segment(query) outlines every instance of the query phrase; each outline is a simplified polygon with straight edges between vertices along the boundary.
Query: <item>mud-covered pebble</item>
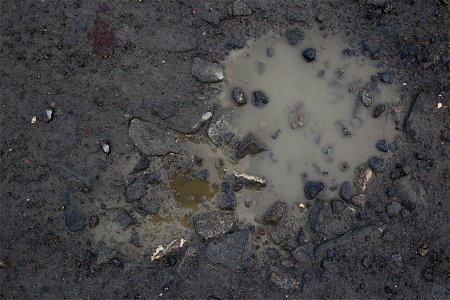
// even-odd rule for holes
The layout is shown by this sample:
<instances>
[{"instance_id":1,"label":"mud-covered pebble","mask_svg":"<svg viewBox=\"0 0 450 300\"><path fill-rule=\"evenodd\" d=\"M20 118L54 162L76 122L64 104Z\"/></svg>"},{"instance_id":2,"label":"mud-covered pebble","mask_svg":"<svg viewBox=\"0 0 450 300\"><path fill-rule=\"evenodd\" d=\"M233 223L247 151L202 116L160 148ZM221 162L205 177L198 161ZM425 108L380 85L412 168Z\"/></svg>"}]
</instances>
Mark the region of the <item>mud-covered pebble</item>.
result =
<instances>
[{"instance_id":1,"label":"mud-covered pebble","mask_svg":"<svg viewBox=\"0 0 450 300\"><path fill-rule=\"evenodd\" d=\"M388 150L388 145L385 139L381 139L377 141L376 145L376 149L383 152L387 152Z\"/></svg>"},{"instance_id":2,"label":"mud-covered pebble","mask_svg":"<svg viewBox=\"0 0 450 300\"><path fill-rule=\"evenodd\" d=\"M305 61L310 62L312 62L316 60L316 50L313 48L308 48L303 51L302 55Z\"/></svg>"},{"instance_id":3,"label":"mud-covered pebble","mask_svg":"<svg viewBox=\"0 0 450 300\"><path fill-rule=\"evenodd\" d=\"M377 118L381 116L386 110L386 105L382 104L377 106L376 106L373 111L372 114L373 118Z\"/></svg>"},{"instance_id":4,"label":"mud-covered pebble","mask_svg":"<svg viewBox=\"0 0 450 300\"><path fill-rule=\"evenodd\" d=\"M264 106L269 103L269 98L261 91L255 91L253 94L252 101L253 105L260 108Z\"/></svg>"}]
</instances>

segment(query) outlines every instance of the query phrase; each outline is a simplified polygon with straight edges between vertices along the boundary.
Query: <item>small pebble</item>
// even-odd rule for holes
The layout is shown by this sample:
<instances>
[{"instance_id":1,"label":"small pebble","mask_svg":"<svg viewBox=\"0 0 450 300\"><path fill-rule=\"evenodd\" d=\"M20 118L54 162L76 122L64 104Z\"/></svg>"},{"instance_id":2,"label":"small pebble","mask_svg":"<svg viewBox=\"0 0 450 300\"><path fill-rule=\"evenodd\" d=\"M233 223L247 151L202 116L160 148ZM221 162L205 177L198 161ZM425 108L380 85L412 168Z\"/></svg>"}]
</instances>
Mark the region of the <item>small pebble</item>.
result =
<instances>
[{"instance_id":1,"label":"small pebble","mask_svg":"<svg viewBox=\"0 0 450 300\"><path fill-rule=\"evenodd\" d=\"M388 145L385 139L381 139L377 141L376 145L376 149L383 152L387 152L388 150Z\"/></svg>"},{"instance_id":2,"label":"small pebble","mask_svg":"<svg viewBox=\"0 0 450 300\"><path fill-rule=\"evenodd\" d=\"M315 61L316 57L316 50L313 48L308 48L304 50L302 54L304 59L308 62L312 62Z\"/></svg>"}]
</instances>

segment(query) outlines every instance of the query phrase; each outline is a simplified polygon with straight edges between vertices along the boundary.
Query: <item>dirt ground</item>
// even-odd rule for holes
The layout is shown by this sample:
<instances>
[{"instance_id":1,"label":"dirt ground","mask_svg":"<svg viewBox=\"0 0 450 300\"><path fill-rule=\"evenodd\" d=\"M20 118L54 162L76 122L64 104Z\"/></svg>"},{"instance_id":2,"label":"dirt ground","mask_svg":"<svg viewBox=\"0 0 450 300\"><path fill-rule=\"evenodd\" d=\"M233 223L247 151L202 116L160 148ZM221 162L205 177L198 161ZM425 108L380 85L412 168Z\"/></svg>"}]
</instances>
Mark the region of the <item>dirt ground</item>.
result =
<instances>
[{"instance_id":1,"label":"dirt ground","mask_svg":"<svg viewBox=\"0 0 450 300\"><path fill-rule=\"evenodd\" d=\"M0 152L0 298L133 298L208 299L355 298L446 299L450 296L450 231L448 219L450 212L449 41L447 0L355 0L293 1L267 0L203 1L199 0L85 1L3 1L1 5ZM398 110L397 129L401 135L390 149L393 157L385 161L385 172L377 175L366 189L366 206L353 208L354 213L337 216L331 212L330 199L310 200L306 225L292 218L278 226L253 227L239 222L212 239L205 240L197 230L189 236L187 245L158 260L150 261L154 248L145 248L133 232L139 208L129 201L129 188L137 182L156 183L159 179L148 171L160 171L165 157L148 157L149 164L133 172L141 154L129 137L131 120L136 118L158 124L157 128L179 134L205 135L206 125L194 128L206 111L217 113L221 109L210 99L215 90L208 84L200 82L191 74L194 57L220 63L232 49L241 47L243 42L272 30L282 35L293 29L304 31L317 26L324 32L343 34L351 46L395 73L395 81L400 84L402 100ZM97 231L110 215L117 215L117 223L125 227L123 241L113 244L100 240ZM154 197L165 198L164 191L152 190Z\"/></svg>"}]
</instances>

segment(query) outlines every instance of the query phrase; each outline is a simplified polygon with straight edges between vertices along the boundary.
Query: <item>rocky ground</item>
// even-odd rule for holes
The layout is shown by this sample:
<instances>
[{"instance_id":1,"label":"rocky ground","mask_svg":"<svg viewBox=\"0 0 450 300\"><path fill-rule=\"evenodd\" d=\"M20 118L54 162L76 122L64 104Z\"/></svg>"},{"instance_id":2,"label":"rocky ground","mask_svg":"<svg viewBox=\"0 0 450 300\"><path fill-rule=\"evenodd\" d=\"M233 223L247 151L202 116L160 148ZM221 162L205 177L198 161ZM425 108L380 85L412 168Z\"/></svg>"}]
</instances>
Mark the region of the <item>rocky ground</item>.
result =
<instances>
[{"instance_id":1,"label":"rocky ground","mask_svg":"<svg viewBox=\"0 0 450 300\"><path fill-rule=\"evenodd\" d=\"M1 163L0 298L203 298L207 299L252 298L448 298L450 293L449 235L450 157L449 105L448 0L357 0L297 1L246 0L224 1L149 1L1 1L1 96L0 159ZM316 199L310 201L306 224L285 215L283 203L277 203L265 216L264 225L256 228L240 223L231 212L218 211L199 216L188 224L196 230L187 244L159 259L151 260L152 248L144 256L134 256L134 252L102 246L92 234L111 210L123 228L136 226L134 213L151 213L159 203L136 204L143 186L153 188L165 180L159 174L158 156L181 150L183 134L204 135L209 112L216 113L219 108L210 100L215 91L206 83L222 79L191 76L206 67L204 61L220 63L230 50L243 47L247 39L260 36L271 29L294 40L294 31L317 25L323 31L344 33L353 47L394 71L396 80L402 85L401 117L396 125L402 136L390 150L394 157L384 162L384 169L367 188L364 199L354 199L354 213L342 212L342 200ZM139 244L138 238L130 238L131 246ZM163 191L154 190L156 197L163 197ZM151 136L153 143L144 143Z\"/></svg>"}]
</instances>

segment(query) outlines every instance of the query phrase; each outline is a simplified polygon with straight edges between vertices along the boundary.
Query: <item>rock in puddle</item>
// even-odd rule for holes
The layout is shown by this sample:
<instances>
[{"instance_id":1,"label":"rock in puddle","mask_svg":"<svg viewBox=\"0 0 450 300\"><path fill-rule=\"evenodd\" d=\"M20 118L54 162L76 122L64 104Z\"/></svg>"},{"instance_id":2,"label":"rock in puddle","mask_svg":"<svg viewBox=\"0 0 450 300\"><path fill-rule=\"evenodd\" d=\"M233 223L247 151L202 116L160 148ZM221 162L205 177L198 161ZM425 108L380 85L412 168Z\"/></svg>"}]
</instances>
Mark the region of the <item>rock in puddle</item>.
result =
<instances>
[{"instance_id":1,"label":"rock in puddle","mask_svg":"<svg viewBox=\"0 0 450 300\"><path fill-rule=\"evenodd\" d=\"M267 104L269 103L269 98L261 91L255 91L254 93L253 91L252 101L253 105L259 108L263 107Z\"/></svg>"},{"instance_id":2,"label":"rock in puddle","mask_svg":"<svg viewBox=\"0 0 450 300\"><path fill-rule=\"evenodd\" d=\"M382 152L387 152L388 150L388 145L385 139L381 139L377 141L376 145L376 149Z\"/></svg>"},{"instance_id":3,"label":"rock in puddle","mask_svg":"<svg viewBox=\"0 0 450 300\"><path fill-rule=\"evenodd\" d=\"M373 177L374 172L373 172L371 168L366 167L362 167L357 170L357 174L355 177L355 185L357 193L363 193L366 189L368 184L371 180Z\"/></svg>"},{"instance_id":4,"label":"rock in puddle","mask_svg":"<svg viewBox=\"0 0 450 300\"><path fill-rule=\"evenodd\" d=\"M289 44L293 46L297 46L298 45L304 40L304 33L296 29L290 29L285 32L285 37Z\"/></svg>"},{"instance_id":5,"label":"rock in puddle","mask_svg":"<svg viewBox=\"0 0 450 300\"><path fill-rule=\"evenodd\" d=\"M262 219L263 223L273 225L277 225L283 216L287 207L286 203L280 201L276 201L264 215Z\"/></svg>"},{"instance_id":6,"label":"rock in puddle","mask_svg":"<svg viewBox=\"0 0 450 300\"><path fill-rule=\"evenodd\" d=\"M222 81L224 78L224 69L220 64L211 62L200 58L194 58L192 66L192 75L196 77L200 82L207 83L214 83Z\"/></svg>"},{"instance_id":7,"label":"rock in puddle","mask_svg":"<svg viewBox=\"0 0 450 300\"><path fill-rule=\"evenodd\" d=\"M231 213L213 212L211 213L207 213L194 218L195 231L206 240L217 238L221 237L230 232L237 221L237 217Z\"/></svg>"},{"instance_id":8,"label":"rock in puddle","mask_svg":"<svg viewBox=\"0 0 450 300\"><path fill-rule=\"evenodd\" d=\"M366 107L368 107L372 105L373 103L373 94L369 91L365 89L361 89L360 92L360 100L362 104Z\"/></svg>"},{"instance_id":9,"label":"rock in puddle","mask_svg":"<svg viewBox=\"0 0 450 300\"><path fill-rule=\"evenodd\" d=\"M386 71L384 72L378 73L378 77L381 82L388 84L392 84L394 79L394 72L392 71Z\"/></svg>"},{"instance_id":10,"label":"rock in puddle","mask_svg":"<svg viewBox=\"0 0 450 300\"><path fill-rule=\"evenodd\" d=\"M235 185L238 184L242 185L242 186L247 188L260 190L266 187L266 182L265 178L253 175L243 173L239 173L235 171L231 173L231 179L234 183Z\"/></svg>"},{"instance_id":11,"label":"rock in puddle","mask_svg":"<svg viewBox=\"0 0 450 300\"><path fill-rule=\"evenodd\" d=\"M212 141L212 143L218 146L222 144L224 140L224 135L233 131L230 125L229 121L231 117L231 112L227 110L220 114L213 117L213 119L208 128L207 133L208 138Z\"/></svg>"},{"instance_id":12,"label":"rock in puddle","mask_svg":"<svg viewBox=\"0 0 450 300\"><path fill-rule=\"evenodd\" d=\"M233 192L223 192L217 196L217 204L220 209L225 210L235 210L237 205L236 196Z\"/></svg>"},{"instance_id":13,"label":"rock in puddle","mask_svg":"<svg viewBox=\"0 0 450 300\"><path fill-rule=\"evenodd\" d=\"M137 119L132 119L129 129L129 135L134 144L143 154L151 156L161 156L170 153L178 153L182 147L182 141L178 139L176 134L161 123L151 122L147 122Z\"/></svg>"},{"instance_id":14,"label":"rock in puddle","mask_svg":"<svg viewBox=\"0 0 450 300\"><path fill-rule=\"evenodd\" d=\"M232 89L232 97L236 105L241 106L245 105L247 102L247 98L244 91L240 88L238 87L236 87Z\"/></svg>"},{"instance_id":15,"label":"rock in puddle","mask_svg":"<svg viewBox=\"0 0 450 300\"><path fill-rule=\"evenodd\" d=\"M209 260L214 263L223 265L233 270L237 270L241 268L241 260L247 244L248 238L248 231L239 231L227 235L218 239L212 240L207 246L205 251L208 259Z\"/></svg>"},{"instance_id":16,"label":"rock in puddle","mask_svg":"<svg viewBox=\"0 0 450 300\"><path fill-rule=\"evenodd\" d=\"M304 192L306 196L307 199L312 200L316 198L319 194L319 193L323 191L325 187L323 183L324 182L315 182L309 181L311 182L306 182L304 186Z\"/></svg>"},{"instance_id":17,"label":"rock in puddle","mask_svg":"<svg viewBox=\"0 0 450 300\"><path fill-rule=\"evenodd\" d=\"M376 106L373 111L372 114L373 118L377 118L381 116L386 110L386 105L382 104L377 106Z\"/></svg>"},{"instance_id":18,"label":"rock in puddle","mask_svg":"<svg viewBox=\"0 0 450 300\"><path fill-rule=\"evenodd\" d=\"M316 50L313 48L308 48L304 50L302 54L303 57L306 62L312 62L316 60Z\"/></svg>"},{"instance_id":19,"label":"rock in puddle","mask_svg":"<svg viewBox=\"0 0 450 300\"><path fill-rule=\"evenodd\" d=\"M73 232L77 232L83 230L88 224L88 222L86 214L82 211L75 207L75 206L68 191L67 190L64 194L64 200L65 208L64 215L65 223L69 230Z\"/></svg>"},{"instance_id":20,"label":"rock in puddle","mask_svg":"<svg viewBox=\"0 0 450 300\"><path fill-rule=\"evenodd\" d=\"M238 161L248 155L256 155L267 150L268 148L255 134L251 133L249 133L242 141L239 146L234 155Z\"/></svg>"},{"instance_id":21,"label":"rock in puddle","mask_svg":"<svg viewBox=\"0 0 450 300\"><path fill-rule=\"evenodd\" d=\"M146 192L148 185L153 184L158 184L162 182L162 174L158 172L154 172L147 174L135 180L126 190L125 194L128 202L130 202L138 200L144 196Z\"/></svg>"}]
</instances>

